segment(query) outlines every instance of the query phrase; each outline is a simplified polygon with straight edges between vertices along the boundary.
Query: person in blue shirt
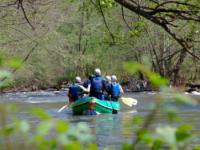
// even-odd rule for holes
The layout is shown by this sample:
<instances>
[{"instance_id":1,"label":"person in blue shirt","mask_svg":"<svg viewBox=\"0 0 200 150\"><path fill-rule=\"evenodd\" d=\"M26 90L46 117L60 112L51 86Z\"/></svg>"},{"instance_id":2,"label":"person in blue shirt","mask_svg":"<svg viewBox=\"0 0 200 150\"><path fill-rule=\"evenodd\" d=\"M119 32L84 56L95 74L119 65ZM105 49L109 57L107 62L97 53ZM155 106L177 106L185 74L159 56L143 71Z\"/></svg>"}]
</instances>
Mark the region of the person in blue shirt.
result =
<instances>
[{"instance_id":1,"label":"person in blue shirt","mask_svg":"<svg viewBox=\"0 0 200 150\"><path fill-rule=\"evenodd\" d=\"M75 101L81 98L82 98L83 94L86 92L88 92L88 90L81 85L81 78L77 76L75 79L75 83L74 83L70 85L68 94L69 100L70 103Z\"/></svg>"},{"instance_id":2,"label":"person in blue shirt","mask_svg":"<svg viewBox=\"0 0 200 150\"><path fill-rule=\"evenodd\" d=\"M124 92L121 86L117 81L117 77L114 75L112 75L111 78L111 88L110 86L111 90L110 88L111 92L111 100L114 101L118 101L118 100L123 93L124 95Z\"/></svg>"},{"instance_id":3,"label":"person in blue shirt","mask_svg":"<svg viewBox=\"0 0 200 150\"><path fill-rule=\"evenodd\" d=\"M104 80L102 76L101 75L101 70L98 68L96 68L95 71L95 76L91 78L90 82L91 82L88 87L89 92L90 91L89 95L90 93L90 96L95 97L102 100L104 99L104 93L103 95L104 85Z\"/></svg>"}]
</instances>

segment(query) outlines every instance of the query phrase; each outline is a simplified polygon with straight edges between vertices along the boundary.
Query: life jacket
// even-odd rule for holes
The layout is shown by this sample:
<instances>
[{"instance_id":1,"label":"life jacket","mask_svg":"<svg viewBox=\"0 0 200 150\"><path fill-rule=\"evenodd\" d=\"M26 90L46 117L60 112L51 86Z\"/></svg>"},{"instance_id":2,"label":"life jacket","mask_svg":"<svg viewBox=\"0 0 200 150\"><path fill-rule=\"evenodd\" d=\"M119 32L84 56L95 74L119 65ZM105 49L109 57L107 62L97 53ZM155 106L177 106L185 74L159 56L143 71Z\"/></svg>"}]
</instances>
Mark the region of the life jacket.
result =
<instances>
[{"instance_id":1,"label":"life jacket","mask_svg":"<svg viewBox=\"0 0 200 150\"><path fill-rule=\"evenodd\" d=\"M100 93L102 93L103 89L103 80L101 76L95 76L97 77L93 77L91 80L91 92Z\"/></svg>"},{"instance_id":2,"label":"life jacket","mask_svg":"<svg viewBox=\"0 0 200 150\"><path fill-rule=\"evenodd\" d=\"M73 98L74 100L78 100L81 96L82 89L81 88L78 84L74 84L70 86L69 89L69 94L70 98Z\"/></svg>"},{"instance_id":3,"label":"life jacket","mask_svg":"<svg viewBox=\"0 0 200 150\"><path fill-rule=\"evenodd\" d=\"M118 98L120 95L120 87L118 83L112 83L111 86L111 96L114 97Z\"/></svg>"},{"instance_id":4,"label":"life jacket","mask_svg":"<svg viewBox=\"0 0 200 150\"><path fill-rule=\"evenodd\" d=\"M111 83L105 82L104 83L104 88L107 93L107 94L111 95L112 93L112 87Z\"/></svg>"}]
</instances>

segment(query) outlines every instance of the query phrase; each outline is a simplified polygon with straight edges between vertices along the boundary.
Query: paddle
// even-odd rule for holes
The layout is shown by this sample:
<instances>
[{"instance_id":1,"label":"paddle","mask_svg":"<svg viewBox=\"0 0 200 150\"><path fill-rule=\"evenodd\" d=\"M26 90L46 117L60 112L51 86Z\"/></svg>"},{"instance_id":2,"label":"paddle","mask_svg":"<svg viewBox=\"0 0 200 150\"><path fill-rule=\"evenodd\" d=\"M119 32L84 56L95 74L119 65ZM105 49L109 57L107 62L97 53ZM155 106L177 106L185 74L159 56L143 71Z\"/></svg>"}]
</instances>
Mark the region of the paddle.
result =
<instances>
[{"instance_id":1,"label":"paddle","mask_svg":"<svg viewBox=\"0 0 200 150\"><path fill-rule=\"evenodd\" d=\"M68 108L68 105L65 105L61 107L57 112L59 113L63 111L67 106Z\"/></svg>"},{"instance_id":2,"label":"paddle","mask_svg":"<svg viewBox=\"0 0 200 150\"><path fill-rule=\"evenodd\" d=\"M67 100L67 104L61 107L57 112L60 113L61 112L66 108L70 106L70 104Z\"/></svg>"},{"instance_id":3,"label":"paddle","mask_svg":"<svg viewBox=\"0 0 200 150\"><path fill-rule=\"evenodd\" d=\"M130 98L122 97L121 100L124 104L130 107L137 105L137 101L138 102L136 99L132 98Z\"/></svg>"}]
</instances>

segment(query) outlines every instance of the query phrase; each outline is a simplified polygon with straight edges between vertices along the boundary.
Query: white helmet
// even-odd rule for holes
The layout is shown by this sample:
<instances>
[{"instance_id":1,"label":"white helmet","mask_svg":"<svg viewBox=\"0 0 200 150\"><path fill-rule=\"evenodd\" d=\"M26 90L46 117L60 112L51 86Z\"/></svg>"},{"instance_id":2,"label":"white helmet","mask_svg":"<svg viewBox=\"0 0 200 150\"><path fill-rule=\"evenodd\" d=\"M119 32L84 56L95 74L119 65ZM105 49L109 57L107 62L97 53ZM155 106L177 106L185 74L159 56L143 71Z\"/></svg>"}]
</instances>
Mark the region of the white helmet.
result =
<instances>
[{"instance_id":1,"label":"white helmet","mask_svg":"<svg viewBox=\"0 0 200 150\"><path fill-rule=\"evenodd\" d=\"M81 79L78 75L75 79L75 80L77 83L81 83Z\"/></svg>"},{"instance_id":2,"label":"white helmet","mask_svg":"<svg viewBox=\"0 0 200 150\"><path fill-rule=\"evenodd\" d=\"M117 80L117 79L116 75L112 75L111 78L112 82L118 81Z\"/></svg>"},{"instance_id":3,"label":"white helmet","mask_svg":"<svg viewBox=\"0 0 200 150\"><path fill-rule=\"evenodd\" d=\"M108 75L105 77L107 81L111 81L111 76Z\"/></svg>"},{"instance_id":4,"label":"white helmet","mask_svg":"<svg viewBox=\"0 0 200 150\"><path fill-rule=\"evenodd\" d=\"M96 68L95 71L95 75L101 75L101 70L98 68Z\"/></svg>"}]
</instances>

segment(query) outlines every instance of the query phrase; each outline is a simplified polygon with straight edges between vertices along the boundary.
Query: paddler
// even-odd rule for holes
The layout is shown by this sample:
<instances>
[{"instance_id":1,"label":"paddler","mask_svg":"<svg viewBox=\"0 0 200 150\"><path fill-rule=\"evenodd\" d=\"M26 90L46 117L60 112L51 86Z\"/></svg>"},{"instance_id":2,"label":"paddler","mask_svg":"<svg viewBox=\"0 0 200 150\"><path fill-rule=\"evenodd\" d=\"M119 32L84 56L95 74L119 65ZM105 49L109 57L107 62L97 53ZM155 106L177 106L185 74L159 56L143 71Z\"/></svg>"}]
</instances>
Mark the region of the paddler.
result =
<instances>
[{"instance_id":1,"label":"paddler","mask_svg":"<svg viewBox=\"0 0 200 150\"><path fill-rule=\"evenodd\" d=\"M74 83L70 85L68 94L69 100L70 103L75 101L83 97L83 94L88 92L88 89L84 88L81 84L82 82L80 77L78 75L75 79L75 82Z\"/></svg>"},{"instance_id":2,"label":"paddler","mask_svg":"<svg viewBox=\"0 0 200 150\"><path fill-rule=\"evenodd\" d=\"M94 72L95 72L95 76L91 78L90 82L91 80L91 82L88 87L88 88L90 91L90 96L95 97L102 100L104 99L104 93L103 95L104 85L104 80L102 76L101 75L101 70L98 68L96 68Z\"/></svg>"},{"instance_id":3,"label":"paddler","mask_svg":"<svg viewBox=\"0 0 200 150\"><path fill-rule=\"evenodd\" d=\"M117 81L117 77L114 75L112 75L111 78L111 100L114 101L118 101L118 100L123 93L124 95L124 92L121 86Z\"/></svg>"}]
</instances>

